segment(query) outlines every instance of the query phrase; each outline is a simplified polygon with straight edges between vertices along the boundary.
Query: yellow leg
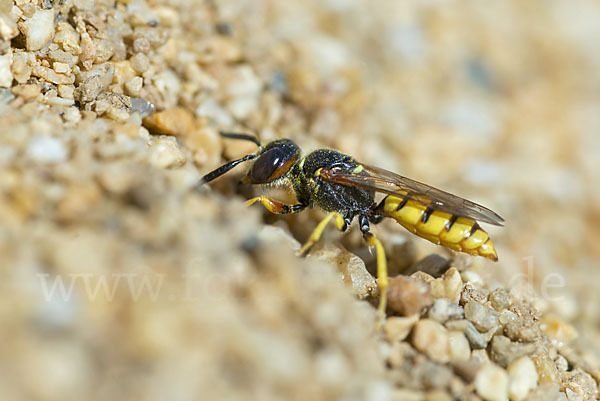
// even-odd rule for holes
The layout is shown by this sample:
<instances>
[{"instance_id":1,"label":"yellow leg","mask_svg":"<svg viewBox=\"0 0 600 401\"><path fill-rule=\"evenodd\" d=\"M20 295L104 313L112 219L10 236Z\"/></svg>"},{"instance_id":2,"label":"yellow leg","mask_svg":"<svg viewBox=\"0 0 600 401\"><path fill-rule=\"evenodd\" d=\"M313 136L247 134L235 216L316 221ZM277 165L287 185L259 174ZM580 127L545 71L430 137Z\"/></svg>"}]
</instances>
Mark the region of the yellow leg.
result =
<instances>
[{"instance_id":1,"label":"yellow leg","mask_svg":"<svg viewBox=\"0 0 600 401\"><path fill-rule=\"evenodd\" d=\"M346 224L343 217L339 213L335 212L330 212L317 226L313 231L308 240L298 252L298 256L305 254L314 244L318 242L324 230L331 219L335 218L336 227L341 231L344 231L346 228Z\"/></svg>"},{"instance_id":2,"label":"yellow leg","mask_svg":"<svg viewBox=\"0 0 600 401\"><path fill-rule=\"evenodd\" d=\"M377 274L380 297L378 308L378 319L377 326L381 327L385 320L385 315L387 300L388 278L386 257L384 248L381 242L371 233L368 233L364 235L365 240L369 246L373 246L376 248L377 264Z\"/></svg>"},{"instance_id":3,"label":"yellow leg","mask_svg":"<svg viewBox=\"0 0 600 401\"><path fill-rule=\"evenodd\" d=\"M294 213L298 212L302 210L307 206L303 204L288 205L278 201L265 196L259 196L248 200L244 203L247 207L257 202L261 203L266 209L272 213L277 214L287 214Z\"/></svg>"}]
</instances>

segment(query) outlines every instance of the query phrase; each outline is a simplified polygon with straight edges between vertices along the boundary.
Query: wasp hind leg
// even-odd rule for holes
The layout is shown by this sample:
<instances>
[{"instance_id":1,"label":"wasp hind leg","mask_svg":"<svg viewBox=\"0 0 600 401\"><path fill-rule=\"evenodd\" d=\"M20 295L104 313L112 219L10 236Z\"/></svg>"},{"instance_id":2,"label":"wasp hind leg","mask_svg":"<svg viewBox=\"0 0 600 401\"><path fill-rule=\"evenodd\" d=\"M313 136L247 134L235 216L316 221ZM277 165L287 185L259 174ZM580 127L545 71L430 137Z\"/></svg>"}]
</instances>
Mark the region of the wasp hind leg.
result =
<instances>
[{"instance_id":1,"label":"wasp hind leg","mask_svg":"<svg viewBox=\"0 0 600 401\"><path fill-rule=\"evenodd\" d=\"M317 226L313 231L307 241L297 253L300 256L305 254L314 244L318 242L321 236L327 225L331 220L331 219L335 219L336 227L341 231L345 231L347 227L347 223L343 216L337 212L330 212Z\"/></svg>"},{"instance_id":2,"label":"wasp hind leg","mask_svg":"<svg viewBox=\"0 0 600 401\"><path fill-rule=\"evenodd\" d=\"M385 320L385 314L387 303L387 290L389 285L388 278L386 257L384 248L380 240L378 239L370 232L369 219L366 215L361 215L359 218L360 228L363 234L363 238L368 245L375 247L377 264L377 279L380 295L378 309L378 317L377 326L378 328L382 327Z\"/></svg>"},{"instance_id":3,"label":"wasp hind leg","mask_svg":"<svg viewBox=\"0 0 600 401\"><path fill-rule=\"evenodd\" d=\"M269 212L276 214L289 214L296 213L301 211L309 205L301 203L292 205L288 205L268 197L264 196L259 196L248 200L244 203L247 207L257 202L261 203Z\"/></svg>"}]
</instances>

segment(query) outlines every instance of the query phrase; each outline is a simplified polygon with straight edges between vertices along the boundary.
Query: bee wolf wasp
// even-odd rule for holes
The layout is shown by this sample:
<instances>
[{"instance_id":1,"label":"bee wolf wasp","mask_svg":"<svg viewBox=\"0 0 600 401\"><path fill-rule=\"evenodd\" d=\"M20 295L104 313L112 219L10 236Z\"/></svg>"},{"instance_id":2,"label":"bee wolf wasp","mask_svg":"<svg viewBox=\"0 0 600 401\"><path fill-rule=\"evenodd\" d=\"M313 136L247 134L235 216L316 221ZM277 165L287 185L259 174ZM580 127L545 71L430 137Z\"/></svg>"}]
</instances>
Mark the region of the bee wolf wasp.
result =
<instances>
[{"instance_id":1,"label":"bee wolf wasp","mask_svg":"<svg viewBox=\"0 0 600 401\"><path fill-rule=\"evenodd\" d=\"M345 231L356 216L365 242L376 249L378 285L380 292L378 312L381 319L385 314L388 279L385 253L381 242L371 233L370 224L377 224L386 217L394 219L411 232L434 243L457 251L485 257L494 261L498 259L493 243L486 232L479 226L478 221L501 226L504 220L493 211L475 203L400 175L375 167L360 163L350 156L328 149L318 149L302 157L300 147L288 139L278 139L263 145L252 135L221 132L222 137L252 141L259 147L256 153L250 154L226 164L205 175L201 180L200 185L211 181L224 174L239 164L249 160L253 161L242 183L258 185L291 186L296 195L297 204L288 205L265 196L259 196L246 201L247 206L259 202L269 211L276 214L288 214L300 212L307 207L318 207L329 213L316 227L298 254L303 255L319 240L327 224L333 219L339 231ZM387 195L378 203L375 199L376 192Z\"/></svg>"}]
</instances>

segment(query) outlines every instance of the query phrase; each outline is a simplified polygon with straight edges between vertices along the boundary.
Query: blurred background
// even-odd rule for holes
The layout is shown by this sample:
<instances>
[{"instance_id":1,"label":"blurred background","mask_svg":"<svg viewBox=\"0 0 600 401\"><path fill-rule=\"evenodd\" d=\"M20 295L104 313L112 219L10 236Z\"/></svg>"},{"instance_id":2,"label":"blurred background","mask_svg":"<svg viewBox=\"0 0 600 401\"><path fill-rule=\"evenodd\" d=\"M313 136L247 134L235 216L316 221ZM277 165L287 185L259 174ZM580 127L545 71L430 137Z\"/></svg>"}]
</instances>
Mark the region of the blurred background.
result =
<instances>
[{"instance_id":1,"label":"blurred background","mask_svg":"<svg viewBox=\"0 0 600 401\"><path fill-rule=\"evenodd\" d=\"M238 186L242 168L198 194L191 190L200 176L228 160L254 151L255 145L219 139L218 129L254 132L263 142L282 137L294 139L306 152L325 146L485 205L505 217L505 227L485 226L497 247L500 262L458 257L489 287L508 286L543 313L574 325L579 335L573 351L598 371L600 364L600 265L600 51L600 4L596 1L473 1L443 0L377 1L359 0L69 1L65 2L1 1L2 53L11 55L10 76L0 104L1 257L3 346L0 352L0 388L7 399L65 400L90 399L308 399L379 400L404 399L386 370L384 346L372 332L373 311L368 302L355 300L328 263L294 257L293 247L306 238L322 214L317 210L286 218L269 216L258 207L246 210L241 202L255 190ZM448 251L410 235L392 220L375 229L387 248L393 273L434 252L449 257ZM148 100L160 111L179 110L151 123L99 100L104 92ZM88 79L77 72L112 63L114 74L90 101L76 91ZM23 24L40 10L53 10L49 45L36 50L34 29ZM356 254L372 269L374 260L355 232L342 237L332 229L324 237ZM62 83L45 69L57 68L58 49L77 56ZM143 87L137 89L135 77L143 77ZM69 104L56 101L56 94L69 99ZM169 136L149 136L157 130Z\"/></svg>"}]
</instances>

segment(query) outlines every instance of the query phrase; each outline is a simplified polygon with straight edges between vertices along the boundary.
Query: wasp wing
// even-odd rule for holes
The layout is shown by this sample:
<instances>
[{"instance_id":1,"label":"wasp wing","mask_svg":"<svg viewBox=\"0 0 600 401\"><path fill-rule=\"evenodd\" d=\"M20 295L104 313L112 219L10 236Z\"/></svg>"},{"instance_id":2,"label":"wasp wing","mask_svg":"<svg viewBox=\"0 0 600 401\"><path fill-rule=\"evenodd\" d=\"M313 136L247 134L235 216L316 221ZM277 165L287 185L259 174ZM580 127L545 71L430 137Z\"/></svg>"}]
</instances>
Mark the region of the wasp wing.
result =
<instances>
[{"instance_id":1,"label":"wasp wing","mask_svg":"<svg viewBox=\"0 0 600 401\"><path fill-rule=\"evenodd\" d=\"M344 172L334 168L323 168L319 174L322 178L333 183L359 187L415 201L434 210L439 210L450 214L496 225L503 226L504 219L496 213L486 207L425 184L380 168L362 164L355 172Z\"/></svg>"}]
</instances>

